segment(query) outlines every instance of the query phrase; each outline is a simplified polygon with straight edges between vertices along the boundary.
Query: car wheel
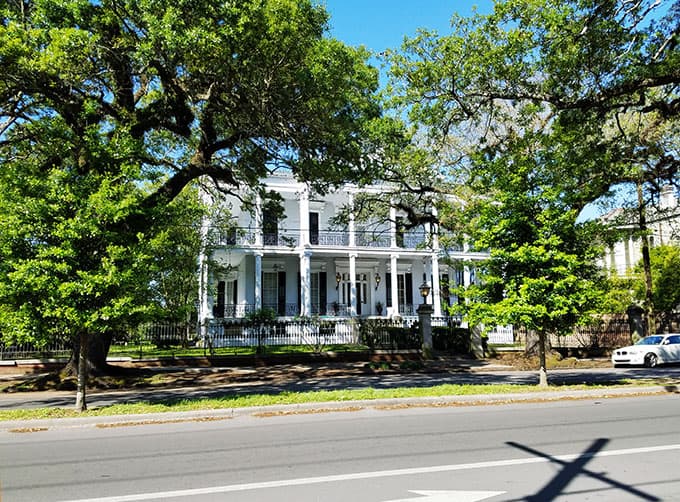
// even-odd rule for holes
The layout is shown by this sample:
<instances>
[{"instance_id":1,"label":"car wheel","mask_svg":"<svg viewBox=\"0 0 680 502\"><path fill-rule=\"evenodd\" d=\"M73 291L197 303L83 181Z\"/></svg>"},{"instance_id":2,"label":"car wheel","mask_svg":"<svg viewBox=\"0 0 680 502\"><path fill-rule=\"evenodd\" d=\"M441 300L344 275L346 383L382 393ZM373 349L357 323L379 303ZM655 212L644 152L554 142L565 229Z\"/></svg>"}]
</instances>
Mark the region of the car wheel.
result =
<instances>
[{"instance_id":1,"label":"car wheel","mask_svg":"<svg viewBox=\"0 0 680 502\"><path fill-rule=\"evenodd\" d=\"M653 368L657 366L658 364L658 357L657 355L652 353L648 353L645 357L644 362L645 366L649 368Z\"/></svg>"}]
</instances>

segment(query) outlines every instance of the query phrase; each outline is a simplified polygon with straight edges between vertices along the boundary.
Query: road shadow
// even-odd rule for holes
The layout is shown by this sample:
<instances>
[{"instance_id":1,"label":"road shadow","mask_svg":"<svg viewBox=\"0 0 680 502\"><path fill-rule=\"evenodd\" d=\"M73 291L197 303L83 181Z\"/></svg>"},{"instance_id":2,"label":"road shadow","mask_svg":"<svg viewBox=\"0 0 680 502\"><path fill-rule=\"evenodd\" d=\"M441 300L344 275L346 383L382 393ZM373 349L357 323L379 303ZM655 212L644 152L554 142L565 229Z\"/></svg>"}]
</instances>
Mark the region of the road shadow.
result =
<instances>
[{"instance_id":1,"label":"road shadow","mask_svg":"<svg viewBox=\"0 0 680 502\"><path fill-rule=\"evenodd\" d=\"M601 473L595 472L586 468L587 463L593 458L605 447L609 440L604 438L598 438L589 447L574 459L570 461L541 452L525 445L510 441L506 442L506 444L537 457L545 459L554 464L561 466L559 472L537 492L522 499L529 502L549 502L562 495L567 486L576 478L580 476L585 476L595 479L642 500L651 501L660 501L661 499L638 489L634 487L610 478Z\"/></svg>"}]
</instances>

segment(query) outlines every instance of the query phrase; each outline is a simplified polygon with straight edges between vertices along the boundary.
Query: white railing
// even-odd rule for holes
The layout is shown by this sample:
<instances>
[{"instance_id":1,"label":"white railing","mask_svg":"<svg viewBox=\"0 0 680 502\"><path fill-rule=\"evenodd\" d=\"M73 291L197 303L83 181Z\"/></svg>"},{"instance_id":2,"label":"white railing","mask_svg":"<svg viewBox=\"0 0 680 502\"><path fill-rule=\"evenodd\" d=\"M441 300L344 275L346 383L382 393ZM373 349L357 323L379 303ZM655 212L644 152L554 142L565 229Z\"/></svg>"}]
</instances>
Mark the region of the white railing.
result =
<instances>
[{"instance_id":1,"label":"white railing","mask_svg":"<svg viewBox=\"0 0 680 502\"><path fill-rule=\"evenodd\" d=\"M507 326L497 326L492 329L488 334L488 343L493 344L514 344L514 334L513 325Z\"/></svg>"}]
</instances>

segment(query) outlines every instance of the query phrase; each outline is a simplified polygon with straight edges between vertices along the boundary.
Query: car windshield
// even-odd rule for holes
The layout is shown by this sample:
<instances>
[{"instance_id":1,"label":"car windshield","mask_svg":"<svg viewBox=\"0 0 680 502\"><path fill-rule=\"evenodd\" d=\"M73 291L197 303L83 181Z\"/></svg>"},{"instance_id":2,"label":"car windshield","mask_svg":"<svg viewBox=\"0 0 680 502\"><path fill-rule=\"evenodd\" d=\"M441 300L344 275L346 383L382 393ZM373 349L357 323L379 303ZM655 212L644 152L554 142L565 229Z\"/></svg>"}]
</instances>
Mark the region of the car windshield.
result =
<instances>
[{"instance_id":1,"label":"car windshield","mask_svg":"<svg viewBox=\"0 0 680 502\"><path fill-rule=\"evenodd\" d=\"M663 336L650 336L648 337L642 338L642 339L635 343L635 345L656 345L660 344L663 339Z\"/></svg>"}]
</instances>

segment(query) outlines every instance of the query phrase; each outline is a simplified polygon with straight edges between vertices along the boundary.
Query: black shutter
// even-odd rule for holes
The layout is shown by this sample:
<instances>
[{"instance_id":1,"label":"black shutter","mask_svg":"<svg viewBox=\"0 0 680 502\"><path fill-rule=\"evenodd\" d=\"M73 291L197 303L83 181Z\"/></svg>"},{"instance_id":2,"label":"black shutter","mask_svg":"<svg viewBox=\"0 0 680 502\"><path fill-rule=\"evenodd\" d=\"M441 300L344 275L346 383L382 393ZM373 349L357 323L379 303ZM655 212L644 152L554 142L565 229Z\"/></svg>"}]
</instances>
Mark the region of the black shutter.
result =
<instances>
[{"instance_id":1,"label":"black shutter","mask_svg":"<svg viewBox=\"0 0 680 502\"><path fill-rule=\"evenodd\" d=\"M297 311L298 315L302 313L301 292L301 273L298 272L297 277Z\"/></svg>"},{"instance_id":2,"label":"black shutter","mask_svg":"<svg viewBox=\"0 0 680 502\"><path fill-rule=\"evenodd\" d=\"M217 287L217 292L216 305L214 305L213 312L214 317L220 318L224 318L225 304L225 281L219 281Z\"/></svg>"},{"instance_id":3,"label":"black shutter","mask_svg":"<svg viewBox=\"0 0 680 502\"><path fill-rule=\"evenodd\" d=\"M277 312L280 317L286 315L286 272L278 272L278 299Z\"/></svg>"},{"instance_id":4,"label":"black shutter","mask_svg":"<svg viewBox=\"0 0 680 502\"><path fill-rule=\"evenodd\" d=\"M327 272L323 271L319 273L319 311L321 315L327 315L327 287L328 289L327 280Z\"/></svg>"},{"instance_id":5,"label":"black shutter","mask_svg":"<svg viewBox=\"0 0 680 502\"><path fill-rule=\"evenodd\" d=\"M319 245L319 213L314 212L310 212L309 214L310 240L310 244L315 245Z\"/></svg>"},{"instance_id":6,"label":"black shutter","mask_svg":"<svg viewBox=\"0 0 680 502\"><path fill-rule=\"evenodd\" d=\"M392 287L391 280L392 274L388 272L386 275L386 282L385 280L386 288L386 306L388 307L392 307L392 296L391 291Z\"/></svg>"},{"instance_id":7,"label":"black shutter","mask_svg":"<svg viewBox=\"0 0 680 502\"><path fill-rule=\"evenodd\" d=\"M406 304L413 306L413 279L411 273L405 273L405 294Z\"/></svg>"}]
</instances>

